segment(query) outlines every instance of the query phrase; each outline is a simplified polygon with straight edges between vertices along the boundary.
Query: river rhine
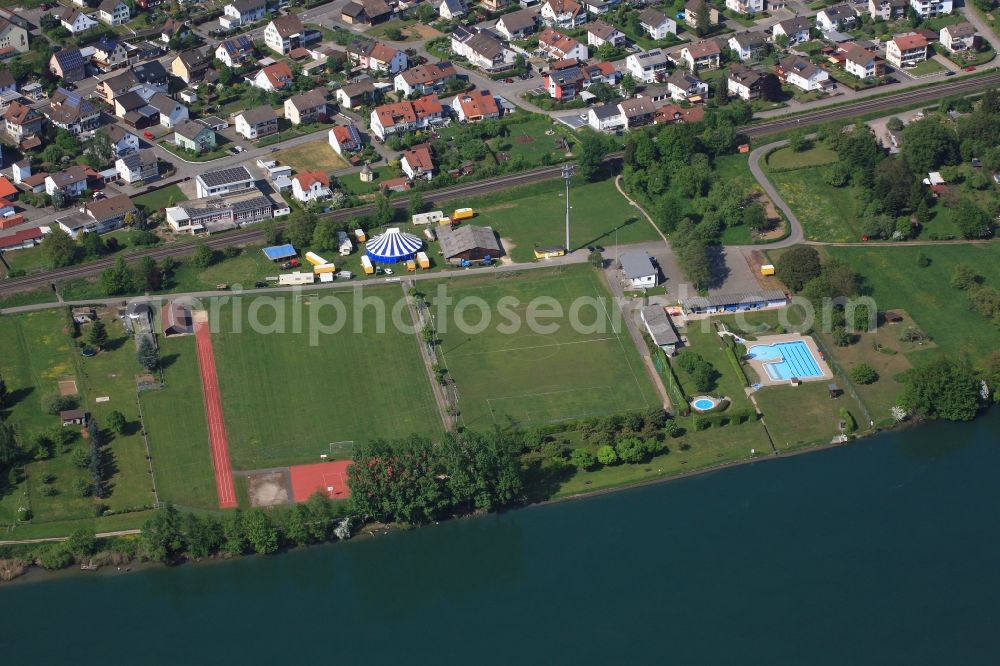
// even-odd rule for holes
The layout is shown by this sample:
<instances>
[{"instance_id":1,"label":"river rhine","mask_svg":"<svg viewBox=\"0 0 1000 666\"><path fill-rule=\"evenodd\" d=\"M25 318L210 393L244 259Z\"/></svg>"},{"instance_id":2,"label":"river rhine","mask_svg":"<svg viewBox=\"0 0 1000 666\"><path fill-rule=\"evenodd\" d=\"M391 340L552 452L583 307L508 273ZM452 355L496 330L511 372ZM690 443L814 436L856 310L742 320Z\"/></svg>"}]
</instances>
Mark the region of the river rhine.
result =
<instances>
[{"instance_id":1,"label":"river rhine","mask_svg":"<svg viewBox=\"0 0 1000 666\"><path fill-rule=\"evenodd\" d=\"M1000 661L1000 411L970 424L938 424L885 435L845 447L739 467L644 488L262 558L114 574L82 574L0 587L4 664L107 664L483 663L986 664Z\"/></svg>"}]
</instances>

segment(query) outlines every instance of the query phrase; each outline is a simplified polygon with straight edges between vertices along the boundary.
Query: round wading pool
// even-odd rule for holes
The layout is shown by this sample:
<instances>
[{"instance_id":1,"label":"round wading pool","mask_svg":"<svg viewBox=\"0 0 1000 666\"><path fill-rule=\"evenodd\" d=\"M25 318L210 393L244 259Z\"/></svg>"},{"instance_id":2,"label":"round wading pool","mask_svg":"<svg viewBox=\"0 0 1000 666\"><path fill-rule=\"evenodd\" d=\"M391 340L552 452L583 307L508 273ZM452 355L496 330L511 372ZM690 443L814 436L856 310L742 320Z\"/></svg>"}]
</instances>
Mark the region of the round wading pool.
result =
<instances>
[{"instance_id":1,"label":"round wading pool","mask_svg":"<svg viewBox=\"0 0 1000 666\"><path fill-rule=\"evenodd\" d=\"M713 409L718 403L717 399L707 396L697 396L691 400L691 406L695 411L704 412Z\"/></svg>"}]
</instances>

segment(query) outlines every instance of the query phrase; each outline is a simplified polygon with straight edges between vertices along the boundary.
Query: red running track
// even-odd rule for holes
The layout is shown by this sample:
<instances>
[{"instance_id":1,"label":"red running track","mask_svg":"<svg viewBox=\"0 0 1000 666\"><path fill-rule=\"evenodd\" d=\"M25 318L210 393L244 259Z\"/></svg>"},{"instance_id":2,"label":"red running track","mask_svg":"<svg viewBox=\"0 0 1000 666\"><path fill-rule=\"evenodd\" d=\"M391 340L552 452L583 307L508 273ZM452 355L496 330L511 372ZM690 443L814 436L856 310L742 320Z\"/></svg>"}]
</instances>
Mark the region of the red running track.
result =
<instances>
[{"instance_id":1,"label":"red running track","mask_svg":"<svg viewBox=\"0 0 1000 666\"><path fill-rule=\"evenodd\" d=\"M207 322L196 322L195 327L196 345L198 355L210 442L211 453L214 467L220 509L235 508L239 505L236 499L228 447L228 440L223 415L222 405L212 344L210 329Z\"/></svg>"}]
</instances>

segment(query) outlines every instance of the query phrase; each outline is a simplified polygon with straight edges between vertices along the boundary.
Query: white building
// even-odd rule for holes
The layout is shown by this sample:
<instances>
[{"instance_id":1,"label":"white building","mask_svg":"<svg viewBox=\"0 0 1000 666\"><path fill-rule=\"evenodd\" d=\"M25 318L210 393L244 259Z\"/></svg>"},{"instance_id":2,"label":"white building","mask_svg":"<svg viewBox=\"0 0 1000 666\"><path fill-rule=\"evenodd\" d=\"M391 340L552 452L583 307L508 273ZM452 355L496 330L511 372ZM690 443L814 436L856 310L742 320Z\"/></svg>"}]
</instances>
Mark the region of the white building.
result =
<instances>
[{"instance_id":1,"label":"white building","mask_svg":"<svg viewBox=\"0 0 1000 666\"><path fill-rule=\"evenodd\" d=\"M111 25L121 25L128 22L130 18L130 10L128 5L122 0L105 0L98 6L98 16L101 22Z\"/></svg>"},{"instance_id":2,"label":"white building","mask_svg":"<svg viewBox=\"0 0 1000 666\"><path fill-rule=\"evenodd\" d=\"M646 34L653 39L660 40L665 39L670 35L677 35L677 26L676 21L658 10L652 8L648 8L639 13L640 25Z\"/></svg>"},{"instance_id":3,"label":"white building","mask_svg":"<svg viewBox=\"0 0 1000 666\"><path fill-rule=\"evenodd\" d=\"M541 9L540 15L542 23L550 27L572 28L587 23L587 13L579 3L574 0L546 0Z\"/></svg>"},{"instance_id":4,"label":"white building","mask_svg":"<svg viewBox=\"0 0 1000 666\"><path fill-rule=\"evenodd\" d=\"M261 20L266 16L266 4L265 0L236 0L224 6L222 16L219 17L219 23L224 30L229 30Z\"/></svg>"},{"instance_id":5,"label":"white building","mask_svg":"<svg viewBox=\"0 0 1000 666\"><path fill-rule=\"evenodd\" d=\"M326 173L315 171L317 172L302 172L296 175L292 180L292 190L294 198L301 202L306 203L328 198L332 195L329 178Z\"/></svg>"},{"instance_id":6,"label":"white building","mask_svg":"<svg viewBox=\"0 0 1000 666\"><path fill-rule=\"evenodd\" d=\"M245 166L238 166L204 173L196 176L196 184L197 198L201 199L206 197L223 195L248 189L254 187L254 179Z\"/></svg>"},{"instance_id":7,"label":"white building","mask_svg":"<svg viewBox=\"0 0 1000 666\"><path fill-rule=\"evenodd\" d=\"M939 40L941 45L953 53L960 51L970 50L974 48L976 37L976 30L969 22L962 22L957 24L946 26L940 30Z\"/></svg>"},{"instance_id":8,"label":"white building","mask_svg":"<svg viewBox=\"0 0 1000 666\"><path fill-rule=\"evenodd\" d=\"M889 63L898 68L912 67L928 59L929 43L922 35L915 33L896 36L886 44L886 59Z\"/></svg>"},{"instance_id":9,"label":"white building","mask_svg":"<svg viewBox=\"0 0 1000 666\"><path fill-rule=\"evenodd\" d=\"M629 55L626 60L626 66L628 70L637 81L652 83L665 74L669 66L669 60L661 48Z\"/></svg>"},{"instance_id":10,"label":"white building","mask_svg":"<svg viewBox=\"0 0 1000 666\"><path fill-rule=\"evenodd\" d=\"M601 106L591 106L588 112L588 124L593 130L604 132L611 132L619 130L625 127L626 121L624 116L620 108L617 104L608 104Z\"/></svg>"},{"instance_id":11,"label":"white building","mask_svg":"<svg viewBox=\"0 0 1000 666\"><path fill-rule=\"evenodd\" d=\"M764 11L764 0L726 0L725 6L732 11L741 14L756 14Z\"/></svg>"},{"instance_id":12,"label":"white building","mask_svg":"<svg viewBox=\"0 0 1000 666\"><path fill-rule=\"evenodd\" d=\"M658 281L658 270L649 255L642 251L628 251L621 255L619 261L621 268L624 282L628 287L635 289L655 287Z\"/></svg>"},{"instance_id":13,"label":"white building","mask_svg":"<svg viewBox=\"0 0 1000 666\"><path fill-rule=\"evenodd\" d=\"M932 17L952 13L953 9L953 4L952 0L909 0L911 7L923 18Z\"/></svg>"}]
</instances>

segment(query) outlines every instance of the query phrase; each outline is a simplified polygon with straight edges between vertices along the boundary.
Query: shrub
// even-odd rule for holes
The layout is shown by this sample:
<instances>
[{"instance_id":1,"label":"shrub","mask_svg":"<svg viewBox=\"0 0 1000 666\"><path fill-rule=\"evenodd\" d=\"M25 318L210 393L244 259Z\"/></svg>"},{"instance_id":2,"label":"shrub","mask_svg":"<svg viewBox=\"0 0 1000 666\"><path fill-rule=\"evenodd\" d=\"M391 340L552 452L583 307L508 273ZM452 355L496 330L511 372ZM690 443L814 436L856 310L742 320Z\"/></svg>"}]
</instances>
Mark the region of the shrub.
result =
<instances>
[{"instance_id":1,"label":"shrub","mask_svg":"<svg viewBox=\"0 0 1000 666\"><path fill-rule=\"evenodd\" d=\"M573 449L570 454L570 462L575 466L584 470L591 470L597 463L597 459L594 454L584 449Z\"/></svg>"},{"instance_id":2,"label":"shrub","mask_svg":"<svg viewBox=\"0 0 1000 666\"><path fill-rule=\"evenodd\" d=\"M857 383L865 385L871 384L878 380L879 376L877 372L867 363L861 363L850 370L850 376L851 380Z\"/></svg>"},{"instance_id":3,"label":"shrub","mask_svg":"<svg viewBox=\"0 0 1000 666\"><path fill-rule=\"evenodd\" d=\"M618 454L612 446L608 445L602 445L597 452L597 460L603 465L612 465L618 462Z\"/></svg>"}]
</instances>

